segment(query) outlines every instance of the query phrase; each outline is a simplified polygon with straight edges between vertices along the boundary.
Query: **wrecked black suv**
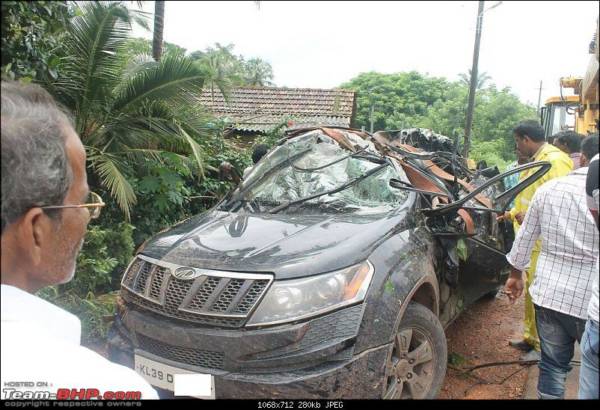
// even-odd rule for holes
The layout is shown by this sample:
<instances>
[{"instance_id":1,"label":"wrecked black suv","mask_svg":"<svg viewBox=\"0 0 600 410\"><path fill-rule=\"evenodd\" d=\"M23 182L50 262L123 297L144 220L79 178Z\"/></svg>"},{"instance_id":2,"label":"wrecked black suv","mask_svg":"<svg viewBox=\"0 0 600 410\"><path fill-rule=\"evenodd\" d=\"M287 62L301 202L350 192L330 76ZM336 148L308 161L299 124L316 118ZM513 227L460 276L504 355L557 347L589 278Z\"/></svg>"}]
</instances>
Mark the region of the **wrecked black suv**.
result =
<instances>
[{"instance_id":1,"label":"wrecked black suv","mask_svg":"<svg viewBox=\"0 0 600 410\"><path fill-rule=\"evenodd\" d=\"M211 210L191 218L152 238L141 248L123 276L118 313L108 339L111 359L135 368L165 396L173 393L198 397L237 398L435 398L445 377L447 350L444 329L470 303L497 290L504 283L507 265L504 256L512 240L512 228L496 223L496 213L505 210L515 195L550 169L547 162L528 164L501 175L494 169L470 170L459 155L435 147L435 143L452 148L452 143L419 130L370 133L346 128L315 128L292 131L255 166L242 183ZM502 180L510 173L523 171L529 175L517 186L506 191Z\"/></svg>"}]
</instances>

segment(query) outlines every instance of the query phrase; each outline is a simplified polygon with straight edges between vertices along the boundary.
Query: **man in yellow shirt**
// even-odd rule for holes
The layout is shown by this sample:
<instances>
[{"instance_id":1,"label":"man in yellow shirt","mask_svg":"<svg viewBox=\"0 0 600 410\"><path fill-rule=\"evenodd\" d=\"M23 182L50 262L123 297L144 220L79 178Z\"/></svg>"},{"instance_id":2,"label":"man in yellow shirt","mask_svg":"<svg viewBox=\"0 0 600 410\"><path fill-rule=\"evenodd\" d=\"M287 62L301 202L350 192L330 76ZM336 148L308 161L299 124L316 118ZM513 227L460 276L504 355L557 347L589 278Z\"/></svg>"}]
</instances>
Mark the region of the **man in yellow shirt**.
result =
<instances>
[{"instance_id":1,"label":"man in yellow shirt","mask_svg":"<svg viewBox=\"0 0 600 410\"><path fill-rule=\"evenodd\" d=\"M524 218L534 194L539 187L549 180L569 174L573 168L573 163L569 156L559 149L545 141L544 130L536 120L528 120L520 123L513 129L514 137L518 153L531 157L533 162L538 161L549 161L552 166L546 174L518 194L515 199L513 208L497 219L499 220L505 219L512 221L516 234ZM525 286L525 311L523 340L511 340L509 344L524 351L535 349L539 353L540 347L535 321L535 312L529 291L529 287L533 281L538 257L541 249L541 243L539 239L535 244L532 254L529 267L526 271ZM518 179L523 180L536 170L523 171Z\"/></svg>"}]
</instances>

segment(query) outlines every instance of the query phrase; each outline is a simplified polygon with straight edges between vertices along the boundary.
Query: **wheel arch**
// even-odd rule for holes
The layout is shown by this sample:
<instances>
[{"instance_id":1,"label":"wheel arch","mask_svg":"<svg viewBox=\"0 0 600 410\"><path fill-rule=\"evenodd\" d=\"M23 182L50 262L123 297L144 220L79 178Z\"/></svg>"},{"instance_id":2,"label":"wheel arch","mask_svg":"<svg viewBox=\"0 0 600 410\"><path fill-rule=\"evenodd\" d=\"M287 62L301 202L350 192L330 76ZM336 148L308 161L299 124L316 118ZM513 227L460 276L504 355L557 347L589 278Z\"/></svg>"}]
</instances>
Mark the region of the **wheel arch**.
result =
<instances>
[{"instance_id":1,"label":"wheel arch","mask_svg":"<svg viewBox=\"0 0 600 410\"><path fill-rule=\"evenodd\" d=\"M402 303L398 316L398 323L396 323L396 329L404 314L410 302L418 303L424 306L434 313L439 319L439 288L437 278L430 275L423 275L415 284Z\"/></svg>"}]
</instances>

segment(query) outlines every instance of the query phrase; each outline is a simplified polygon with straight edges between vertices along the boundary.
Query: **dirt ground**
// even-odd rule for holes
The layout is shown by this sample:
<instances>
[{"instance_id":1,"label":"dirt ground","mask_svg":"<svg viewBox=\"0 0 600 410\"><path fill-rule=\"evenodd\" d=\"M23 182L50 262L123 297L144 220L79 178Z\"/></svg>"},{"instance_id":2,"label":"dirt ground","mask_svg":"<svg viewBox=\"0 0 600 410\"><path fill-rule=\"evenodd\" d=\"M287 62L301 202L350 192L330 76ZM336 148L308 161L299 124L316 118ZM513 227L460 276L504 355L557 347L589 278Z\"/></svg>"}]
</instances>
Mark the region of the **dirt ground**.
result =
<instances>
[{"instance_id":1,"label":"dirt ground","mask_svg":"<svg viewBox=\"0 0 600 410\"><path fill-rule=\"evenodd\" d=\"M518 364L487 367L468 372L464 370L484 363L517 361L522 353L508 345L508 339L520 336L524 311L522 296L512 306L505 295L500 295L495 298L478 301L468 309L452 324L447 329L449 365L444 385L439 395L439 399L519 399L523 396L529 367Z\"/></svg>"}]
</instances>

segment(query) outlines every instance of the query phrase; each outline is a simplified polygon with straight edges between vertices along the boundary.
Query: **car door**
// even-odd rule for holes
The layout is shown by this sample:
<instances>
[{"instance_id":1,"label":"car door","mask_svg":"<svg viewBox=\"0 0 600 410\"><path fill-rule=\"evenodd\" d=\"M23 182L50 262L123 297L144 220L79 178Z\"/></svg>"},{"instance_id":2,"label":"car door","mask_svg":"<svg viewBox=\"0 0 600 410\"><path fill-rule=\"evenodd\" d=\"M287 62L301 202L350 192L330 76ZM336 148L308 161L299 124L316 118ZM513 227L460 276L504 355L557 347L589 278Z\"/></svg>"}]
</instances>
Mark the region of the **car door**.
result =
<instances>
[{"instance_id":1,"label":"car door","mask_svg":"<svg viewBox=\"0 0 600 410\"><path fill-rule=\"evenodd\" d=\"M508 266L505 256L510 249L514 236L511 222L497 222L495 217L505 212L516 195L548 172L551 166L549 162L541 161L523 165L489 179L470 192L459 195L459 199L452 200L446 203L432 201L434 206L419 210L425 216L426 224L433 236L437 238L447 257L444 278L452 287L462 293L464 304L468 304L499 287L505 281ZM524 176L516 186L506 190L504 183L505 178L516 173L523 173ZM483 206L480 200L482 195L490 200L491 206Z\"/></svg>"}]
</instances>

